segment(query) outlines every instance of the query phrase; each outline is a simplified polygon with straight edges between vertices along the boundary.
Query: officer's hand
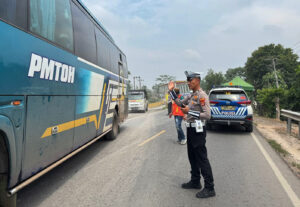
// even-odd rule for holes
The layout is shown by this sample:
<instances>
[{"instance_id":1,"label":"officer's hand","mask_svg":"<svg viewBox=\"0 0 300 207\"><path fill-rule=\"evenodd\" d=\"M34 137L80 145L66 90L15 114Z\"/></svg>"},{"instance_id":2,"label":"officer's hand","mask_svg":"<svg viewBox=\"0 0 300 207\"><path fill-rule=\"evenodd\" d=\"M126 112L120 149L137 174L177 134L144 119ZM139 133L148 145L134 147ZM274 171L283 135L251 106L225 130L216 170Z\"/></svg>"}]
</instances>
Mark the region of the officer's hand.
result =
<instances>
[{"instance_id":1,"label":"officer's hand","mask_svg":"<svg viewBox=\"0 0 300 207\"><path fill-rule=\"evenodd\" d=\"M183 120L187 120L187 115L185 114L184 113Z\"/></svg>"},{"instance_id":2,"label":"officer's hand","mask_svg":"<svg viewBox=\"0 0 300 207\"><path fill-rule=\"evenodd\" d=\"M189 107L187 106L183 107L185 108L181 107L182 112L185 114L187 114L189 111Z\"/></svg>"},{"instance_id":3,"label":"officer's hand","mask_svg":"<svg viewBox=\"0 0 300 207\"><path fill-rule=\"evenodd\" d=\"M169 90L173 90L175 87L175 85L173 81L170 81L168 84L168 88Z\"/></svg>"},{"instance_id":4,"label":"officer's hand","mask_svg":"<svg viewBox=\"0 0 300 207\"><path fill-rule=\"evenodd\" d=\"M172 117L172 113L170 113L169 116L170 119Z\"/></svg>"}]
</instances>

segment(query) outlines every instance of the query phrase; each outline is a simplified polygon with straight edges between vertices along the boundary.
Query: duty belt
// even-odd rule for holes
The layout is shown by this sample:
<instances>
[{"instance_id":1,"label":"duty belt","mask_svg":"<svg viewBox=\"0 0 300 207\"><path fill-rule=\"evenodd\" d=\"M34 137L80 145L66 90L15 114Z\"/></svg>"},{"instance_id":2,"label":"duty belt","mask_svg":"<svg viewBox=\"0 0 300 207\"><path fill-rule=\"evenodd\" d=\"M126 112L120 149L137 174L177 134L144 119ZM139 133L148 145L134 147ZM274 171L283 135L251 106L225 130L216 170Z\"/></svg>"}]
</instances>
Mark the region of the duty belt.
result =
<instances>
[{"instance_id":1,"label":"duty belt","mask_svg":"<svg viewBox=\"0 0 300 207\"><path fill-rule=\"evenodd\" d=\"M185 125L186 123L186 127L194 127L195 128L196 127L196 123L193 122L191 123L186 122ZM201 120L202 124L204 124L203 120L202 122Z\"/></svg>"},{"instance_id":2,"label":"duty belt","mask_svg":"<svg viewBox=\"0 0 300 207\"><path fill-rule=\"evenodd\" d=\"M186 127L195 127L196 126L195 123L190 123L186 122Z\"/></svg>"}]
</instances>

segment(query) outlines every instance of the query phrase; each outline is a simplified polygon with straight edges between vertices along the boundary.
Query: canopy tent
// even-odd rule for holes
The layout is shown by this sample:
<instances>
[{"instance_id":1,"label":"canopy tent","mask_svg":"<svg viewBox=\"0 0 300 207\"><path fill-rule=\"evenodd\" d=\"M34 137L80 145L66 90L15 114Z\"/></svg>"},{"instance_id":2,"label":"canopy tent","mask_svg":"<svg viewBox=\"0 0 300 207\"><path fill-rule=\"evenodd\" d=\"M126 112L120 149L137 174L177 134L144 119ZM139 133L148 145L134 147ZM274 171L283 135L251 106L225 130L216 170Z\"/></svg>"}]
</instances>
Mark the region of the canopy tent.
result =
<instances>
[{"instance_id":1,"label":"canopy tent","mask_svg":"<svg viewBox=\"0 0 300 207\"><path fill-rule=\"evenodd\" d=\"M237 75L234 79L226 83L222 84L224 86L240 86L246 91L254 91L254 89L253 85L250 84L245 81L238 76Z\"/></svg>"}]
</instances>

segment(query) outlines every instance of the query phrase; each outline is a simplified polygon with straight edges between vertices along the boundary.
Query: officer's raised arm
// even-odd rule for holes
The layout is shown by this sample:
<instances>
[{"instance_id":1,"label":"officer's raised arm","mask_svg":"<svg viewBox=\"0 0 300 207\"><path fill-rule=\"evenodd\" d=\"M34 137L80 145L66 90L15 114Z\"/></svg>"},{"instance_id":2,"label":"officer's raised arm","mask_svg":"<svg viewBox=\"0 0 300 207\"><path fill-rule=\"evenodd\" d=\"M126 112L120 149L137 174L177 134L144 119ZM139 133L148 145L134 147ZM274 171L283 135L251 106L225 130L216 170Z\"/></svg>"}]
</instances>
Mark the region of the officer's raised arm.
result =
<instances>
[{"instance_id":1,"label":"officer's raised arm","mask_svg":"<svg viewBox=\"0 0 300 207\"><path fill-rule=\"evenodd\" d=\"M168 85L169 92L170 96L175 103L180 107L184 107L186 104L187 106L188 100L190 98L186 97L182 100L180 100L174 90L175 86L174 82L172 81L170 81Z\"/></svg>"}]
</instances>

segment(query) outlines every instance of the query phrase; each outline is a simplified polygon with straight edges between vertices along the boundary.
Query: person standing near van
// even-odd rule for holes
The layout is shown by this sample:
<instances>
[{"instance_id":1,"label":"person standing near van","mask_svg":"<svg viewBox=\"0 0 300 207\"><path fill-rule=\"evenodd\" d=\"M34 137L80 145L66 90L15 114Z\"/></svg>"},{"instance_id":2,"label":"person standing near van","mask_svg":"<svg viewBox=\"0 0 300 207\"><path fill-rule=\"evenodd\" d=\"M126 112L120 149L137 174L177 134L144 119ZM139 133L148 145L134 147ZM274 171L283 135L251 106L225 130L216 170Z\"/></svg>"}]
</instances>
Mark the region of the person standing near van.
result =
<instances>
[{"instance_id":1,"label":"person standing near van","mask_svg":"<svg viewBox=\"0 0 300 207\"><path fill-rule=\"evenodd\" d=\"M184 115L180 107L173 101L172 102L172 109L170 113L169 114L169 118L171 118L173 114L175 122L175 125L177 130L178 138L177 142L183 145L186 144L187 140L186 139L183 131L181 126ZM184 97L180 94L180 90L177 88L174 89L174 90L179 99L182 100L183 98Z\"/></svg>"}]
</instances>

